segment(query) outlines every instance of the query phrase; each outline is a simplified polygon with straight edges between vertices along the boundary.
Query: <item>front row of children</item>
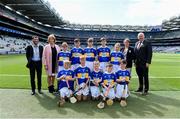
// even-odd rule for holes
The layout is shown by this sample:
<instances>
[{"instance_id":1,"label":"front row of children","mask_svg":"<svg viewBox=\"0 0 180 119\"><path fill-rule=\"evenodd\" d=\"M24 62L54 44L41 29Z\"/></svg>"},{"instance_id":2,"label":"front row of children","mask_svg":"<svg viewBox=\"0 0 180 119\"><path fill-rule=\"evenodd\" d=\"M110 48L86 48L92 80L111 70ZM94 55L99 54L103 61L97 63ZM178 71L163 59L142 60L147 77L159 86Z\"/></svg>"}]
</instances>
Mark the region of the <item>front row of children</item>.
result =
<instances>
[{"instance_id":1,"label":"front row of children","mask_svg":"<svg viewBox=\"0 0 180 119\"><path fill-rule=\"evenodd\" d=\"M60 98L59 102L62 106L65 102L65 99L67 99L73 95L74 95L75 90L77 92L76 95L77 101L87 100L87 96L91 95L92 99L93 100L97 100L101 97L109 90L106 98L109 99L116 99L120 101L122 99L126 99L128 96L128 92L127 94L130 74L126 69L126 61L122 60L118 71L114 73L113 72L113 65L109 63L106 66L106 70L104 73L99 69L100 65L98 61L94 61L94 70L91 72L89 68L85 65L86 58L83 54L80 58L80 64L78 68L76 70L72 71L70 68L70 64L71 64L69 60L64 61L64 69L60 71L59 72L57 76L59 90L60 94Z\"/></svg>"}]
</instances>

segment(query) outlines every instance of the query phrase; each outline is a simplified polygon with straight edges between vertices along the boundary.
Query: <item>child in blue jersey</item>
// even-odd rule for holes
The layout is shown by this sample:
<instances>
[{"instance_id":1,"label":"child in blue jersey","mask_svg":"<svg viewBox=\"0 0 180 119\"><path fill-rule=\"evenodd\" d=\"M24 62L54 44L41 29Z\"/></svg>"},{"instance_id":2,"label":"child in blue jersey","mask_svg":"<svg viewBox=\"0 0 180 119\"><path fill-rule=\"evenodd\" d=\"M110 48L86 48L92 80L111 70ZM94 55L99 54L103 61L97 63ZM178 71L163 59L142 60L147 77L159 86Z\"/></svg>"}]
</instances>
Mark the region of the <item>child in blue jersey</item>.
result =
<instances>
[{"instance_id":1,"label":"child in blue jersey","mask_svg":"<svg viewBox=\"0 0 180 119\"><path fill-rule=\"evenodd\" d=\"M76 93L77 95L77 100L80 101L83 99L83 100L87 100L87 96L89 95L89 88L88 84L91 73L90 75L90 69L86 66L85 65L86 58L83 54L80 58L80 63L81 63L79 67L75 70L75 74L77 81L77 87L78 89L83 88Z\"/></svg>"},{"instance_id":2,"label":"child in blue jersey","mask_svg":"<svg viewBox=\"0 0 180 119\"><path fill-rule=\"evenodd\" d=\"M121 64L120 65L120 70L116 72L116 78L117 76L116 83L117 81L116 94L116 98L118 98L120 100L127 100L125 99L129 96L127 92L128 90L128 86L130 75L129 71L126 69L126 64L127 64L126 60L122 60ZM124 95L123 93L124 90Z\"/></svg>"},{"instance_id":3,"label":"child in blue jersey","mask_svg":"<svg viewBox=\"0 0 180 119\"><path fill-rule=\"evenodd\" d=\"M86 57L86 65L92 72L93 70L93 63L95 60L96 54L96 50L97 49L93 48L93 38L89 38L87 41L88 47L84 49L84 54Z\"/></svg>"},{"instance_id":4,"label":"child in blue jersey","mask_svg":"<svg viewBox=\"0 0 180 119\"><path fill-rule=\"evenodd\" d=\"M62 52L61 50L58 54L58 72L64 69L63 62L63 61L68 60L69 62L70 58L70 52L66 50L68 50L68 44L65 42L63 42L62 45Z\"/></svg>"},{"instance_id":5,"label":"child in blue jersey","mask_svg":"<svg viewBox=\"0 0 180 119\"><path fill-rule=\"evenodd\" d=\"M113 71L114 73L118 71L119 70L119 66L122 59L124 59L124 55L120 52L120 43L116 43L114 47L114 51L110 53L112 54L110 55L111 59L111 64L113 64Z\"/></svg>"},{"instance_id":6,"label":"child in blue jersey","mask_svg":"<svg viewBox=\"0 0 180 119\"><path fill-rule=\"evenodd\" d=\"M80 46L80 39L75 39L74 42L75 47L71 49L71 69L74 70L78 67L79 67L80 61L80 56L84 54L84 52L82 48Z\"/></svg>"},{"instance_id":7,"label":"child in blue jersey","mask_svg":"<svg viewBox=\"0 0 180 119\"><path fill-rule=\"evenodd\" d=\"M97 50L98 59L100 63L100 67L103 71L104 72L105 72L107 63L110 61L110 49L106 46L106 42L107 43L105 38L101 38L100 41L101 41L101 45Z\"/></svg>"},{"instance_id":8,"label":"child in blue jersey","mask_svg":"<svg viewBox=\"0 0 180 119\"><path fill-rule=\"evenodd\" d=\"M99 91L100 83L102 80L102 74L104 74L100 71L99 67L100 65L99 61L94 61L94 69L91 74L90 87L91 95L93 100L98 100L100 95L100 89Z\"/></svg>"},{"instance_id":9,"label":"child in blue jersey","mask_svg":"<svg viewBox=\"0 0 180 119\"><path fill-rule=\"evenodd\" d=\"M65 102L65 98L69 98L72 94L72 93L74 90L74 75L73 71L69 69L70 67L70 61L66 60L64 62L64 69L59 72L58 73L57 77L59 89L60 95L60 101L58 102L59 106L62 106Z\"/></svg>"},{"instance_id":10,"label":"child in blue jersey","mask_svg":"<svg viewBox=\"0 0 180 119\"><path fill-rule=\"evenodd\" d=\"M114 88L116 80L116 75L112 72L113 68L113 65L110 63L109 62L106 66L106 70L107 70L104 74L103 72L102 79L103 92L104 96L108 89L109 90L109 94L108 92L107 98L112 99L116 98L115 97L115 92Z\"/></svg>"}]
</instances>

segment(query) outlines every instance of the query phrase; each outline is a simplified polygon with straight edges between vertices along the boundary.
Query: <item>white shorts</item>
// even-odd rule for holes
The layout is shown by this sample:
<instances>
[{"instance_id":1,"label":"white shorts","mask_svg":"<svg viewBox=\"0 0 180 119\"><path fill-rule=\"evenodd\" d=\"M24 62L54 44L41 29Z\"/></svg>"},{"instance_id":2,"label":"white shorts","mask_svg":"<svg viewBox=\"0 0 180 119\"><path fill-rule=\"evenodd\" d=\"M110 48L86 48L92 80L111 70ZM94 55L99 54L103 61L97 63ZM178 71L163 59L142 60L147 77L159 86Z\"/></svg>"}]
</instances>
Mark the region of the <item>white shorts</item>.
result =
<instances>
[{"instance_id":1,"label":"white shorts","mask_svg":"<svg viewBox=\"0 0 180 119\"><path fill-rule=\"evenodd\" d=\"M115 92L114 88L111 88L107 96L107 98L112 99L116 98L115 97ZM103 92L102 96L104 97L105 92L106 94L106 89L104 88L103 87Z\"/></svg>"},{"instance_id":2,"label":"white shorts","mask_svg":"<svg viewBox=\"0 0 180 119\"><path fill-rule=\"evenodd\" d=\"M123 95L124 85L117 84L116 91L116 98L120 98L123 97ZM125 85L125 92L124 96L126 97L123 98L126 98L130 95L126 92L128 91L128 87L129 86Z\"/></svg>"},{"instance_id":3,"label":"white shorts","mask_svg":"<svg viewBox=\"0 0 180 119\"><path fill-rule=\"evenodd\" d=\"M108 62L100 62L100 68L104 73L106 70L106 66Z\"/></svg>"},{"instance_id":4,"label":"white shorts","mask_svg":"<svg viewBox=\"0 0 180 119\"><path fill-rule=\"evenodd\" d=\"M63 66L62 66L58 66L58 72L59 72L65 69L64 68Z\"/></svg>"},{"instance_id":5,"label":"white shorts","mask_svg":"<svg viewBox=\"0 0 180 119\"><path fill-rule=\"evenodd\" d=\"M89 93L89 87L87 86L83 89L79 90L76 94L78 95L82 95L87 96ZM82 87L86 84L84 83L82 83L81 82L80 87ZM78 86L77 88L79 88Z\"/></svg>"},{"instance_id":6,"label":"white shorts","mask_svg":"<svg viewBox=\"0 0 180 119\"><path fill-rule=\"evenodd\" d=\"M91 96L97 98L95 97L99 97L100 96L100 92L99 87L95 86L90 86Z\"/></svg>"},{"instance_id":7,"label":"white shorts","mask_svg":"<svg viewBox=\"0 0 180 119\"><path fill-rule=\"evenodd\" d=\"M73 64L75 65L71 65L71 70L73 70L73 71L77 69L80 65L81 64Z\"/></svg>"},{"instance_id":8,"label":"white shorts","mask_svg":"<svg viewBox=\"0 0 180 119\"><path fill-rule=\"evenodd\" d=\"M85 65L91 70L89 71L93 71L94 67L93 69L93 62L87 61L86 60Z\"/></svg>"},{"instance_id":9,"label":"white shorts","mask_svg":"<svg viewBox=\"0 0 180 119\"><path fill-rule=\"evenodd\" d=\"M113 72L116 73L119 69L120 66L118 65L113 64Z\"/></svg>"},{"instance_id":10,"label":"white shorts","mask_svg":"<svg viewBox=\"0 0 180 119\"><path fill-rule=\"evenodd\" d=\"M72 93L72 91L67 88L69 87L64 87L59 90L60 94L60 97L64 98L65 97L70 97L70 96Z\"/></svg>"}]
</instances>

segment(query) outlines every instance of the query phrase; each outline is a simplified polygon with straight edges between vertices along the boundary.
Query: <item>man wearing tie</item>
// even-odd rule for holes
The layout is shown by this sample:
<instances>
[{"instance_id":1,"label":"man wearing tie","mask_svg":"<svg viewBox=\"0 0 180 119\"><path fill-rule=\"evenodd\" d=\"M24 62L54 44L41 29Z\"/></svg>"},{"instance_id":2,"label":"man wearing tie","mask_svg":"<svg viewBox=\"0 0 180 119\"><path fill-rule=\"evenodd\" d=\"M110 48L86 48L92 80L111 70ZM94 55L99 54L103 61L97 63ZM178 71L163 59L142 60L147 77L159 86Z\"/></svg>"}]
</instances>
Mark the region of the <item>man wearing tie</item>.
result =
<instances>
[{"instance_id":1,"label":"man wearing tie","mask_svg":"<svg viewBox=\"0 0 180 119\"><path fill-rule=\"evenodd\" d=\"M151 64L152 54L152 47L150 42L146 40L145 41L145 37L144 33L139 33L138 36L138 40L140 40L136 42L135 47L135 60L136 72L138 76L139 80L139 87L137 91L135 92L142 92L142 94L146 95L148 94L149 86L149 82L148 75L149 65Z\"/></svg>"},{"instance_id":2,"label":"man wearing tie","mask_svg":"<svg viewBox=\"0 0 180 119\"><path fill-rule=\"evenodd\" d=\"M38 90L39 94L42 94L41 89L41 83L42 67L42 60L43 46L39 45L39 40L38 36L33 36L32 39L32 45L27 46L26 51L26 57L28 62L27 63L26 67L29 68L30 73L31 87L32 91L31 95L35 95L35 88L36 90L35 81L35 72L37 72L37 78Z\"/></svg>"}]
</instances>

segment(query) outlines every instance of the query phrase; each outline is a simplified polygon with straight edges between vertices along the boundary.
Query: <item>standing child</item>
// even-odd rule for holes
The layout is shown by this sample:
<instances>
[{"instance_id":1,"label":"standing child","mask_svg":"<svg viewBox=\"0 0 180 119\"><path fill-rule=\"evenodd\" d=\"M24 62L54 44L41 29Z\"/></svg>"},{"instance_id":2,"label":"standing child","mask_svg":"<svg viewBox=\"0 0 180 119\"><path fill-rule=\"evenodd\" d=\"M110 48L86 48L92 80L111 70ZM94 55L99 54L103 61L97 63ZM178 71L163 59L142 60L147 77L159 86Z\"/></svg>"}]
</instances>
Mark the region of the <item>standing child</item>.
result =
<instances>
[{"instance_id":1,"label":"standing child","mask_svg":"<svg viewBox=\"0 0 180 119\"><path fill-rule=\"evenodd\" d=\"M64 69L63 65L63 61L68 60L69 62L70 58L70 52L68 50L68 44L65 42L63 42L62 45L62 52L61 50L58 54L58 72L59 72Z\"/></svg>"},{"instance_id":2,"label":"standing child","mask_svg":"<svg viewBox=\"0 0 180 119\"><path fill-rule=\"evenodd\" d=\"M114 73L118 71L119 70L119 66L122 59L124 59L124 55L120 52L120 43L116 43L114 47L114 51L110 53L112 54L110 55L111 57L111 64L113 64L113 71Z\"/></svg>"},{"instance_id":3,"label":"standing child","mask_svg":"<svg viewBox=\"0 0 180 119\"><path fill-rule=\"evenodd\" d=\"M129 71L126 69L126 64L127 64L126 60L122 60L122 61L120 65L120 70L116 72L116 76L117 78L116 83L117 81L116 94L116 98L117 98L122 101L126 103L124 105L121 103L120 102L121 106L125 106L127 105L126 100L127 97L129 96L127 92L128 90L128 86L130 75Z\"/></svg>"},{"instance_id":4,"label":"standing child","mask_svg":"<svg viewBox=\"0 0 180 119\"><path fill-rule=\"evenodd\" d=\"M94 61L94 69L91 74L90 88L91 94L93 100L98 100L100 95L99 85L101 84L99 84L102 80L102 73L99 68L100 64L99 65L99 61Z\"/></svg>"},{"instance_id":5,"label":"standing child","mask_svg":"<svg viewBox=\"0 0 180 119\"><path fill-rule=\"evenodd\" d=\"M71 49L71 64L72 64L71 68L73 71L78 68L76 67L79 67L80 61L80 56L84 54L84 52L82 48L80 46L80 39L75 39L74 42L75 47Z\"/></svg>"},{"instance_id":6,"label":"standing child","mask_svg":"<svg viewBox=\"0 0 180 119\"><path fill-rule=\"evenodd\" d=\"M86 57L86 65L92 72L93 70L93 63L95 60L96 54L96 50L97 49L93 48L93 38L89 38L87 41L88 46L86 46L88 47L84 49L84 54Z\"/></svg>"},{"instance_id":7,"label":"standing child","mask_svg":"<svg viewBox=\"0 0 180 119\"><path fill-rule=\"evenodd\" d=\"M97 50L98 59L100 63L100 67L103 71L104 73L105 71L107 63L110 61L110 49L106 46L107 40L106 42L106 38L101 38L100 41L101 41L101 45Z\"/></svg>"},{"instance_id":8,"label":"standing child","mask_svg":"<svg viewBox=\"0 0 180 119\"><path fill-rule=\"evenodd\" d=\"M64 69L59 72L57 76L58 84L60 95L60 99L58 103L59 106L62 106L65 102L65 98L69 98L72 93L73 90L74 92L74 75L73 71L69 69L70 67L70 61L66 60L64 62Z\"/></svg>"},{"instance_id":9,"label":"standing child","mask_svg":"<svg viewBox=\"0 0 180 119\"><path fill-rule=\"evenodd\" d=\"M80 55L80 63L81 63L79 67L75 70L75 75L77 79L77 85L78 89L81 89L76 93L77 95L77 100L80 101L82 100L80 99L87 100L87 97L89 93L89 88L88 84L90 76L90 69L86 66L85 65L86 58L83 54L81 57Z\"/></svg>"},{"instance_id":10,"label":"standing child","mask_svg":"<svg viewBox=\"0 0 180 119\"><path fill-rule=\"evenodd\" d=\"M103 72L102 79L103 92L104 96L107 92L109 92L107 96L107 98L112 99L116 98L115 97L115 92L114 88L116 79L116 75L112 72L113 68L113 65L110 63L109 62L106 66L106 70L107 70L104 74Z\"/></svg>"}]
</instances>

